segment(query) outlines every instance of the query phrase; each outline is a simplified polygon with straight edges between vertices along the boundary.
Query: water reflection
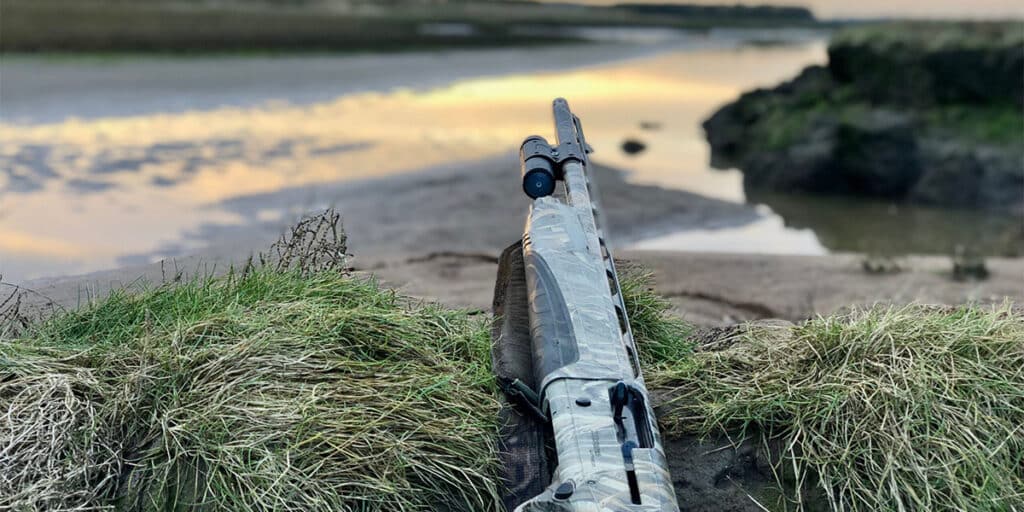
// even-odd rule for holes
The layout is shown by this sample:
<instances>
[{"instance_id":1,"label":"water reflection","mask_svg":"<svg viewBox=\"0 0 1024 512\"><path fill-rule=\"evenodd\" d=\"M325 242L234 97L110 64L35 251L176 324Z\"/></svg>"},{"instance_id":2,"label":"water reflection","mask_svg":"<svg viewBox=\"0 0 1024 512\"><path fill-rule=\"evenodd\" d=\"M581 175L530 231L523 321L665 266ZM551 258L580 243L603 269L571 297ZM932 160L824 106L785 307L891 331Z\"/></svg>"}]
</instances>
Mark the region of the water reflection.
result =
<instances>
[{"instance_id":1,"label":"water reflection","mask_svg":"<svg viewBox=\"0 0 1024 512\"><path fill-rule=\"evenodd\" d=\"M508 154L525 135L536 132L551 137L549 103L555 95L567 96L583 119L598 162L627 170L629 181L677 189L736 203L748 202L738 170L712 171L700 123L716 108L750 88L772 85L825 58L822 41L786 46L745 46L738 35L731 48L686 44L648 56L573 69L456 80L440 88L342 94L326 101L292 105L287 94L266 97L260 106L227 106L199 111L165 112L166 98L154 101L154 113L34 124L0 122L0 270L8 280L86 271L205 250L227 233L286 223L290 214L342 197L338 184ZM730 223L712 219L679 233L643 242L642 248L819 254L828 251L948 253L955 244L966 244L992 254L1021 254L1022 236L1014 220L971 213L899 207L856 200L750 194L749 202L768 206ZM619 148L629 139L644 144L644 151L630 155ZM236 208L251 198L266 198L267 208ZM473 208L487 209L487 201L474 201ZM388 190L372 188L383 202ZM310 65L322 69L323 61L312 59Z\"/></svg>"},{"instance_id":2,"label":"water reflection","mask_svg":"<svg viewBox=\"0 0 1024 512\"><path fill-rule=\"evenodd\" d=\"M934 253L952 255L958 245L974 253L1012 257L1024 256L1024 226L1019 218L1005 213L893 204L888 202L863 199L773 193L748 190L750 201L767 205L785 219L785 225L793 229L813 231L824 247L836 252L854 252L878 255L891 255Z\"/></svg>"},{"instance_id":3,"label":"water reflection","mask_svg":"<svg viewBox=\"0 0 1024 512\"><path fill-rule=\"evenodd\" d=\"M815 232L809 229L788 229L782 218L769 214L756 221L741 226L712 229L691 229L649 239L636 244L635 249L650 250L685 250L707 252L777 254L823 255L829 252L822 244Z\"/></svg>"},{"instance_id":4,"label":"water reflection","mask_svg":"<svg viewBox=\"0 0 1024 512\"><path fill-rule=\"evenodd\" d=\"M34 125L0 123L0 266L9 278L78 272L112 266L137 253L157 257L201 249L208 241L196 236L196 228L210 224L241 225L255 221L218 205L233 198L297 187L374 177L508 153L524 135L535 132L550 136L549 102L554 95L568 96L583 118L598 161L627 169L633 181L685 189L709 196L739 202L744 200L738 172L712 172L706 165L709 155L698 123L715 108L750 87L771 84L824 57L822 42L798 46L703 49L686 48L649 57L561 72L503 76L463 80L429 91L404 90L351 94L330 101L298 106L276 99L259 107L224 107L211 110L68 121ZM629 157L617 149L627 137L643 140L648 150Z\"/></svg>"}]
</instances>

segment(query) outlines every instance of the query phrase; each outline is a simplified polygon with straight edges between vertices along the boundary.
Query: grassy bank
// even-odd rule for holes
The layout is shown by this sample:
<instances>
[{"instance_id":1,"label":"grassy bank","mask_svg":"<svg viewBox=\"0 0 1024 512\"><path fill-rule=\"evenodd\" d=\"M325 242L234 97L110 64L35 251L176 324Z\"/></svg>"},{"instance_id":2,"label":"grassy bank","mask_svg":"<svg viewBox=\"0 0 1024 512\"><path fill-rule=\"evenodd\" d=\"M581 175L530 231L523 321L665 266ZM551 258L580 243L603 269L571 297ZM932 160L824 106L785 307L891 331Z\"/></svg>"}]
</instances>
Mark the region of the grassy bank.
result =
<instances>
[{"instance_id":1,"label":"grassy bank","mask_svg":"<svg viewBox=\"0 0 1024 512\"><path fill-rule=\"evenodd\" d=\"M346 239L337 213L330 210L305 219L241 269L222 276L168 277L168 282L140 293L117 292L83 308L33 320L19 311L17 294L0 302L0 510L163 510L498 511L501 507L497 446L499 399L491 368L489 317L410 300L346 270ZM687 325L666 315L668 304L650 291L649 275L634 269L622 283L639 339L650 347L649 357L680 357L688 351Z\"/></svg>"},{"instance_id":2,"label":"grassy bank","mask_svg":"<svg viewBox=\"0 0 1024 512\"><path fill-rule=\"evenodd\" d=\"M492 438L498 409L487 364L490 343L478 320L434 306L407 307L394 293L332 271L306 277L294 272L256 271L243 276L164 287L136 296L117 294L86 310L56 317L32 329L28 337L0 344L2 369L0 437L5 447L0 487L0 504L20 510L48 510L111 505L124 510L430 510L446 504L456 510L495 510L497 486Z\"/></svg>"},{"instance_id":3,"label":"grassy bank","mask_svg":"<svg viewBox=\"0 0 1024 512\"><path fill-rule=\"evenodd\" d=\"M163 285L139 294L116 293L82 310L58 314L0 339L0 508L19 510L61 510L110 507L116 510L393 510L498 511L501 502L495 448L499 402L490 367L489 317L408 300L368 280L347 274L336 258L345 252L342 245L300 240L277 250L275 260L296 264L266 264L224 276ZM625 280L624 291L649 383L664 400L660 419L668 441L681 434L762 434L774 469L793 502L770 504L778 509L823 502L833 510L1007 510L1024 507L1024 373L1024 316L1010 308L880 308L812 320L799 326L710 331L690 339L691 327L667 313L668 303L650 290L649 276L633 269Z\"/></svg>"},{"instance_id":4,"label":"grassy bank","mask_svg":"<svg viewBox=\"0 0 1024 512\"><path fill-rule=\"evenodd\" d=\"M147 2L128 2L116 0L4 0L0 28L0 52L126 52L269 51L338 51L524 44L579 40L581 36L573 27L660 27L706 29L715 26L810 26L816 23L812 18L758 17L740 8L734 15L728 9L710 10L705 14L648 13L622 8L586 8L577 6L536 4L527 2L464 2L433 5L409 1L383 5L367 2L252 2L243 3L163 0Z\"/></svg>"},{"instance_id":5,"label":"grassy bank","mask_svg":"<svg viewBox=\"0 0 1024 512\"><path fill-rule=\"evenodd\" d=\"M370 281L331 269L310 274L264 268L221 278L166 285L138 295L117 293L84 310L58 315L0 344L0 442L4 447L0 479L0 507L21 510L64 510L111 505L119 510L431 510L484 511L500 509L495 449L498 403L490 367L488 319L432 305L414 303ZM685 325L664 316L665 303L654 296L639 276L625 283L640 338L649 342L652 357L676 355L685 349Z\"/></svg>"},{"instance_id":6,"label":"grassy bank","mask_svg":"<svg viewBox=\"0 0 1024 512\"><path fill-rule=\"evenodd\" d=\"M772 454L776 476L790 488L789 507L819 503L829 510L864 511L893 510L970 511L1007 511L1024 509L1024 316L1008 304L1001 307L931 307L877 308L815 319L795 327L757 327L730 337L727 343L697 351L687 362L670 362L653 375L652 384L670 397L660 418L668 435L731 432L737 440L749 435L758 437ZM771 503L772 510L785 508L786 503Z\"/></svg>"}]
</instances>

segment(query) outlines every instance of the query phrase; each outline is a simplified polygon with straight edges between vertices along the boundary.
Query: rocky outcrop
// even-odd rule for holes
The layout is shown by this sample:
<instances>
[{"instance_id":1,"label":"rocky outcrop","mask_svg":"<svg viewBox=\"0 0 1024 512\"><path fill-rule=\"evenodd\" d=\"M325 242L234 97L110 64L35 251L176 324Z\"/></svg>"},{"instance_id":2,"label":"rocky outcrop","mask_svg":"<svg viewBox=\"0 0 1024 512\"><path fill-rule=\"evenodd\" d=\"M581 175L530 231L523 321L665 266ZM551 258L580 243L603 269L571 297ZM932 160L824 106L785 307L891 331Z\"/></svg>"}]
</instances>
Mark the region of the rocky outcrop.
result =
<instances>
[{"instance_id":1,"label":"rocky outcrop","mask_svg":"<svg viewBox=\"0 0 1024 512\"><path fill-rule=\"evenodd\" d=\"M922 105L948 103L1003 103L1024 106L1024 47L1024 33L1019 24L975 23L919 23L882 25L838 32L828 48L829 69L837 81L853 85L866 98L875 103L886 103Z\"/></svg>"},{"instance_id":2,"label":"rocky outcrop","mask_svg":"<svg viewBox=\"0 0 1024 512\"><path fill-rule=\"evenodd\" d=\"M995 24L927 24L922 26L853 29L838 33L829 49L829 67L811 66L797 77L770 90L758 90L742 95L737 101L722 108L704 123L715 167L740 167L748 191L795 191L868 196L923 204L1024 212L1024 116L1021 112L1024 89L1024 35L1012 33L1012 27Z\"/></svg>"}]
</instances>

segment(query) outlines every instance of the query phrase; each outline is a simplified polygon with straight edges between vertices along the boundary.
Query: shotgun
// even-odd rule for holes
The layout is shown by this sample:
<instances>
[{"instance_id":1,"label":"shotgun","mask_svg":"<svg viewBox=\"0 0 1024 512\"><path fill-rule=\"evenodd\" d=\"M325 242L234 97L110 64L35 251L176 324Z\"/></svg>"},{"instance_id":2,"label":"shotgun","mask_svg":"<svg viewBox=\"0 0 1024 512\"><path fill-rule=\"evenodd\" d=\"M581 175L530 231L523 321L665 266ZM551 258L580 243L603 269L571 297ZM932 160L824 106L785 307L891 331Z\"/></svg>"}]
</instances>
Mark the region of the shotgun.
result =
<instances>
[{"instance_id":1,"label":"shotgun","mask_svg":"<svg viewBox=\"0 0 1024 512\"><path fill-rule=\"evenodd\" d=\"M679 511L653 410L641 372L638 355L614 263L602 231L597 201L588 174L588 147L579 121L563 98L553 104L557 142L554 147L540 136L531 136L521 145L522 187L532 201L521 245L521 265L524 278L532 375L502 384L508 396L523 405L546 432L548 451L542 492L515 505L515 512L604 512Z\"/></svg>"}]
</instances>

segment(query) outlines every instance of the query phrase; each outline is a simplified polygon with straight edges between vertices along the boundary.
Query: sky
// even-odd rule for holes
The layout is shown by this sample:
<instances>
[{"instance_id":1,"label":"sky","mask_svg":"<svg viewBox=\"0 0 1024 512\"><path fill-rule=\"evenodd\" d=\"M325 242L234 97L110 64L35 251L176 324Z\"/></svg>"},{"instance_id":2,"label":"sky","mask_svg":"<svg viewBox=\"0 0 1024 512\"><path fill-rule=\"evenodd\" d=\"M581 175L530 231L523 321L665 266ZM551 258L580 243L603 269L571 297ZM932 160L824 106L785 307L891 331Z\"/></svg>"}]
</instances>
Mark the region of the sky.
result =
<instances>
[{"instance_id":1,"label":"sky","mask_svg":"<svg viewBox=\"0 0 1024 512\"><path fill-rule=\"evenodd\" d=\"M1010 18L1019 19L1024 18L1024 1L1018 0L823 0L622 0L572 0L577 2L601 5L620 3L660 3L753 4L790 4L810 7L819 18L906 17L947 18Z\"/></svg>"}]
</instances>

